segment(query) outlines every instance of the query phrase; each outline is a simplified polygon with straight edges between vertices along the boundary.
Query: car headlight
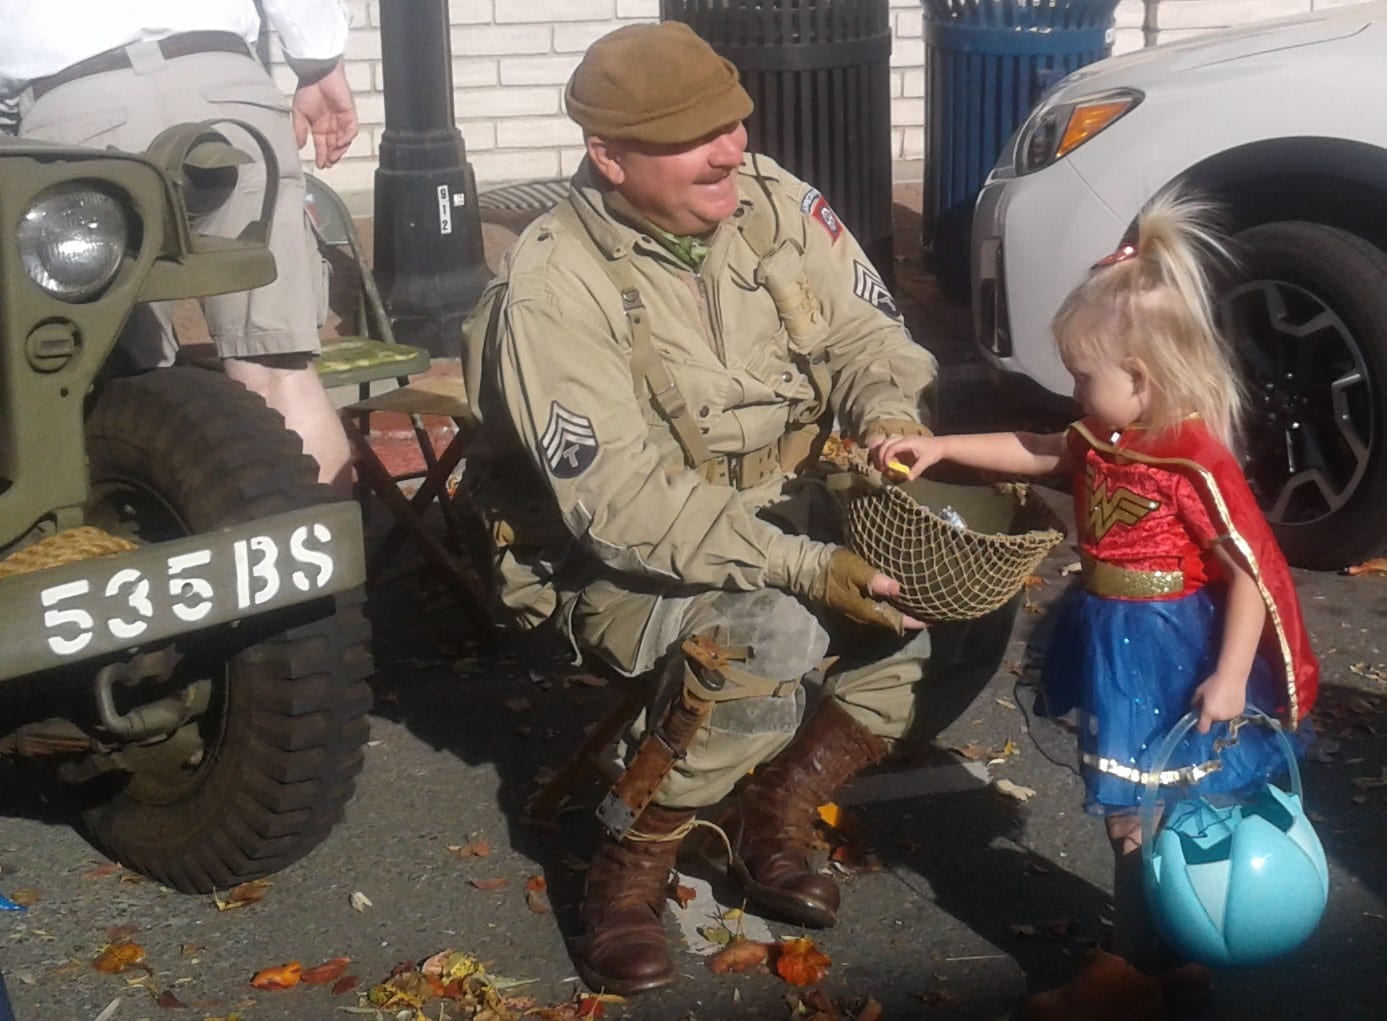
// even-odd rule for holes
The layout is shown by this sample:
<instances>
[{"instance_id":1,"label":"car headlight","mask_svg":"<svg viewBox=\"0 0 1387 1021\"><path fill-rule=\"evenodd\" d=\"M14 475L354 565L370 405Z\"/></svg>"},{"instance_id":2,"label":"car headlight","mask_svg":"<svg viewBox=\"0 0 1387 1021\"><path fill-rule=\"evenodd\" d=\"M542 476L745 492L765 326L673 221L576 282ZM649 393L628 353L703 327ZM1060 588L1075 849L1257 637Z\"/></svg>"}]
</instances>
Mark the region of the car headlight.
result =
<instances>
[{"instance_id":1,"label":"car headlight","mask_svg":"<svg viewBox=\"0 0 1387 1021\"><path fill-rule=\"evenodd\" d=\"M1119 89L1065 103L1043 104L1032 113L1020 131L1015 152L1015 173L1022 175L1039 170L1063 157L1110 126L1137 106L1144 97L1137 90Z\"/></svg>"},{"instance_id":2,"label":"car headlight","mask_svg":"<svg viewBox=\"0 0 1387 1021\"><path fill-rule=\"evenodd\" d=\"M25 270L34 282L52 296L71 302L89 301L100 295L110 283L119 269L128 245L128 226L122 205L112 196L79 182L70 182L48 190L35 200L22 217L18 230L18 247Z\"/></svg>"}]
</instances>

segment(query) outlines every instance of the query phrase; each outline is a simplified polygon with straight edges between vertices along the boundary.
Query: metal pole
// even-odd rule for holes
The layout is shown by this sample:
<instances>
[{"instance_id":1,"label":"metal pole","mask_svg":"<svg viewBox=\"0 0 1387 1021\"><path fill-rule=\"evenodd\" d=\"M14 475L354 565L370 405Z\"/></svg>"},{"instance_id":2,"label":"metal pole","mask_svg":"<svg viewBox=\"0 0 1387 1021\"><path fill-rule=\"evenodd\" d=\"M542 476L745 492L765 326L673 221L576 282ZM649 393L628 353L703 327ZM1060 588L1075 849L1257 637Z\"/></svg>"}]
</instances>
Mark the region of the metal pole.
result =
<instances>
[{"instance_id":1,"label":"metal pole","mask_svg":"<svg viewBox=\"0 0 1387 1021\"><path fill-rule=\"evenodd\" d=\"M490 275L485 263L474 173L466 160L465 143L454 123L448 0L381 0L381 47L385 117L375 181L374 272L398 340L424 347L435 355L455 356L460 352L460 322L475 303Z\"/></svg>"}]
</instances>

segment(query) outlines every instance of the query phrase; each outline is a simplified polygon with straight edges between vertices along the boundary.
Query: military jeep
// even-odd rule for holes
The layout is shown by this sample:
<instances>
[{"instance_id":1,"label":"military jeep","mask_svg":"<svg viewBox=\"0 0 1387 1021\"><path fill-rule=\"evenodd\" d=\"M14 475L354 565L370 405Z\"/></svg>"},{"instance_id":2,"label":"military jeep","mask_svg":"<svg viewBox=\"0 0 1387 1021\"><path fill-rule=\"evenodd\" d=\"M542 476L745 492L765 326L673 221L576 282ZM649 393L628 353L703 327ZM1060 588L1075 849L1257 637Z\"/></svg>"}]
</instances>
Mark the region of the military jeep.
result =
<instances>
[{"instance_id":1,"label":"military jeep","mask_svg":"<svg viewBox=\"0 0 1387 1021\"><path fill-rule=\"evenodd\" d=\"M117 370L117 340L136 304L248 289L274 279L273 260L264 245L273 195L267 195L261 217L236 240L202 236L187 212L214 192L197 182L215 182L244 160L210 125L166 131L143 155L11 140L0 141L0 755L5 771L39 770L42 779L64 785L89 839L107 855L178 890L206 892L274 872L304 855L328 835L352 793L367 735L369 631L362 612L362 532L357 506L333 500L281 417L219 371L177 366L130 374Z\"/></svg>"}]
</instances>

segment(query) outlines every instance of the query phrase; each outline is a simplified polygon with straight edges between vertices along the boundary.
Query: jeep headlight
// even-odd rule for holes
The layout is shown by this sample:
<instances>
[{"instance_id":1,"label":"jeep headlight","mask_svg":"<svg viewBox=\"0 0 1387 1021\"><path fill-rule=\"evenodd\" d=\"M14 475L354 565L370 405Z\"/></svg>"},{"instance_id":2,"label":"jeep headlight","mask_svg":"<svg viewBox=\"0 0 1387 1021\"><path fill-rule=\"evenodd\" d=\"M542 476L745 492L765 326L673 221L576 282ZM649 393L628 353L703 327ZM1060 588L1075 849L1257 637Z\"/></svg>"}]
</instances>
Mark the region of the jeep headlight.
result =
<instances>
[{"instance_id":1,"label":"jeep headlight","mask_svg":"<svg viewBox=\"0 0 1387 1021\"><path fill-rule=\"evenodd\" d=\"M126 217L121 205L114 197L79 182L71 182L53 188L41 194L23 215L18 228L18 245L24 268L32 280L50 295L71 302L89 301L100 295L115 277L127 249L128 233Z\"/></svg>"},{"instance_id":2,"label":"jeep headlight","mask_svg":"<svg viewBox=\"0 0 1387 1021\"><path fill-rule=\"evenodd\" d=\"M1015 153L1015 173L1022 175L1042 169L1066 155L1113 124L1141 102L1144 94L1132 89L1119 89L1066 103L1044 103L1031 114L1019 133Z\"/></svg>"}]
</instances>

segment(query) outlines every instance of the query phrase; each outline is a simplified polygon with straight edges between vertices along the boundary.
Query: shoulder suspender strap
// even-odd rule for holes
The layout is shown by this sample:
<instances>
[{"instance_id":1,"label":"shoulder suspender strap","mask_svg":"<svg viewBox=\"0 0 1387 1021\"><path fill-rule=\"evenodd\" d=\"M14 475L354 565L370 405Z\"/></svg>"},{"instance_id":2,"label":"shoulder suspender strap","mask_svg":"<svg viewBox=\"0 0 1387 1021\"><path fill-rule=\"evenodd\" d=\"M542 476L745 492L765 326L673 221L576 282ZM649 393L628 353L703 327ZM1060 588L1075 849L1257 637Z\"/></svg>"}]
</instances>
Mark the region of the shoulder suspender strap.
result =
<instances>
[{"instance_id":1,"label":"shoulder suspender strap","mask_svg":"<svg viewBox=\"0 0 1387 1021\"><path fill-rule=\"evenodd\" d=\"M589 251L595 261L606 273L618 290L631 332L631 370L637 397L641 397L642 382L663 419L669 424L682 451L688 468L696 468L714 457L702 436L686 402L653 344L648 312L636 286L635 277L625 255L615 259L608 258L598 247L568 200L564 198L556 207L555 214Z\"/></svg>"}]
</instances>

